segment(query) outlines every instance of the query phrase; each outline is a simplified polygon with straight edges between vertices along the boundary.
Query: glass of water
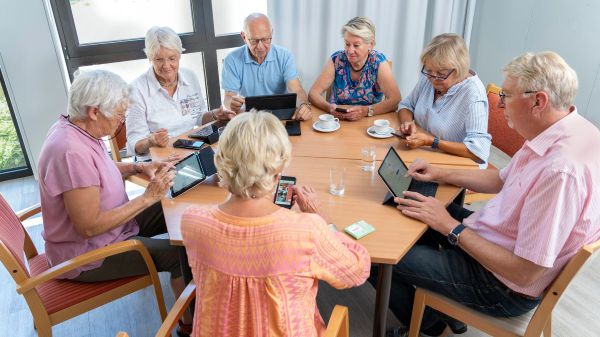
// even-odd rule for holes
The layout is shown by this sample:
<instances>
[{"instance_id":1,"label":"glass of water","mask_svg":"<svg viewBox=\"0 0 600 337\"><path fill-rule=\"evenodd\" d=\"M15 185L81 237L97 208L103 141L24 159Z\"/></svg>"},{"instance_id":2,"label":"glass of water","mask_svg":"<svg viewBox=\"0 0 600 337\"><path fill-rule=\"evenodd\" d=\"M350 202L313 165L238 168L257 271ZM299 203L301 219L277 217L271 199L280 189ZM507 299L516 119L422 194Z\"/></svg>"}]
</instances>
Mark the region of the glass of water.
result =
<instances>
[{"instance_id":1,"label":"glass of water","mask_svg":"<svg viewBox=\"0 0 600 337\"><path fill-rule=\"evenodd\" d=\"M376 158L376 148L373 146L366 146L361 149L361 161L362 159L361 166L362 170L370 172L374 170Z\"/></svg>"},{"instance_id":2,"label":"glass of water","mask_svg":"<svg viewBox=\"0 0 600 337\"><path fill-rule=\"evenodd\" d=\"M340 196L344 194L345 190L345 181L344 183L346 170L345 168L330 168L329 186L329 190L330 194Z\"/></svg>"}]
</instances>

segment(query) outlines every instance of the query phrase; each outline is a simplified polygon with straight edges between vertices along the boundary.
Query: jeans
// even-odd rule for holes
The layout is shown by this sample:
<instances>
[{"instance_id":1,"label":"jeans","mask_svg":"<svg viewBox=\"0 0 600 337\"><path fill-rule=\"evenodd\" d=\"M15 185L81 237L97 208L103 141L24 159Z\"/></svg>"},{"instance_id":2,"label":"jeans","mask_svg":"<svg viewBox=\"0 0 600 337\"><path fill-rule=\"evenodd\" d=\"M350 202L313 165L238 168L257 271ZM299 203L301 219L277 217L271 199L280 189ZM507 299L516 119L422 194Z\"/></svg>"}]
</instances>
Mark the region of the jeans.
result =
<instances>
[{"instance_id":1,"label":"jeans","mask_svg":"<svg viewBox=\"0 0 600 337\"><path fill-rule=\"evenodd\" d=\"M404 325L409 326L415 293L415 286L441 294L473 309L493 316L508 317L522 315L539 305L540 299L528 298L514 292L507 287L477 261L461 249L453 246L448 243L445 236L429 228L426 233L407 253L398 264L393 267L390 300L389 308ZM428 307L424 311L421 331L425 331L450 318ZM460 206L452 204L448 209L451 215L460 221L472 213ZM377 270L373 267L369 281L372 285L376 285Z\"/></svg>"}]
</instances>

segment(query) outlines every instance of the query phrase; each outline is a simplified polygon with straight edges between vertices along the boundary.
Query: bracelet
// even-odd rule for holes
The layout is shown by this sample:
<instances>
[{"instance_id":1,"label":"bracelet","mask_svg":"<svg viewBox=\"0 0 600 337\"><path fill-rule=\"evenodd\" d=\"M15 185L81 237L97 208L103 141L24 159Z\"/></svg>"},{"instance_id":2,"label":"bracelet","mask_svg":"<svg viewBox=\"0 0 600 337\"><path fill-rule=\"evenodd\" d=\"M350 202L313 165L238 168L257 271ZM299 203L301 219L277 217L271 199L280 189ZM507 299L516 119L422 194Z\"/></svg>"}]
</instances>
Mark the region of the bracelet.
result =
<instances>
[{"instance_id":1,"label":"bracelet","mask_svg":"<svg viewBox=\"0 0 600 337\"><path fill-rule=\"evenodd\" d=\"M327 225L328 229L332 232L334 233L339 231L338 230L335 224L331 223Z\"/></svg>"},{"instance_id":2,"label":"bracelet","mask_svg":"<svg viewBox=\"0 0 600 337\"><path fill-rule=\"evenodd\" d=\"M140 164L141 163L135 162L133 166L136 174L142 173L143 171L143 169Z\"/></svg>"},{"instance_id":3,"label":"bracelet","mask_svg":"<svg viewBox=\"0 0 600 337\"><path fill-rule=\"evenodd\" d=\"M212 110L210 111L212 116L213 120L217 120L217 115L216 115L214 110Z\"/></svg>"},{"instance_id":4,"label":"bracelet","mask_svg":"<svg viewBox=\"0 0 600 337\"><path fill-rule=\"evenodd\" d=\"M300 104L299 107L299 108L303 106L301 105L305 105L310 109L312 105L311 104L310 102L304 102Z\"/></svg>"}]
</instances>

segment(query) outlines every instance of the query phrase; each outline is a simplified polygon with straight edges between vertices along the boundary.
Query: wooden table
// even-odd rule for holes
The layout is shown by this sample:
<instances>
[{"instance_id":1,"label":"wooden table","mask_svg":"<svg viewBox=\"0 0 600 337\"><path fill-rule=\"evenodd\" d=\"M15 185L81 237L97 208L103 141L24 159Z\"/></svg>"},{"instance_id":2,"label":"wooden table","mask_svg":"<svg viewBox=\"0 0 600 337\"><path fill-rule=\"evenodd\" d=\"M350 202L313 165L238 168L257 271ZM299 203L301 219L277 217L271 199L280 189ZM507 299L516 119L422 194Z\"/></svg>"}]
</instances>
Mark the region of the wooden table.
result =
<instances>
[{"instance_id":1,"label":"wooden table","mask_svg":"<svg viewBox=\"0 0 600 337\"><path fill-rule=\"evenodd\" d=\"M302 137L289 137L293 145L293 158L290 165L283 173L297 178L298 184L308 184L316 189L323 207L340 230L359 220L364 220L375 227L376 231L359 240L368 250L373 263L379 263L379 271L376 295L376 307L373 336L383 336L385 332L387 310L389 302L392 268L414 244L428 227L419 221L404 216L396 208L381 205L387 190L376 172L361 171L360 148L366 145L376 145L377 151L378 167L390 146L396 146L398 141L395 137L386 139L376 139L366 135L366 129L372 122L372 117L355 122L342 121L340 130L332 133L320 133L312 129L312 121L302 122ZM189 206L211 207L224 201L228 192L217 185L215 175L187 192L174 199L163 199L162 204L171 244L182 246L180 223L182 212ZM478 168L477 164L468 159L423 149L399 151L400 155L407 163L417 158L424 158L438 166L447 167ZM329 169L333 167L346 167L345 195L335 196L328 193ZM460 188L447 185L440 185L435 197L448 204L462 192ZM185 154L191 151L169 147L163 148L151 148L152 157L156 159L164 158L175 152ZM382 117L395 123L396 116L389 114ZM314 121L319 113L314 113Z\"/></svg>"}]
</instances>

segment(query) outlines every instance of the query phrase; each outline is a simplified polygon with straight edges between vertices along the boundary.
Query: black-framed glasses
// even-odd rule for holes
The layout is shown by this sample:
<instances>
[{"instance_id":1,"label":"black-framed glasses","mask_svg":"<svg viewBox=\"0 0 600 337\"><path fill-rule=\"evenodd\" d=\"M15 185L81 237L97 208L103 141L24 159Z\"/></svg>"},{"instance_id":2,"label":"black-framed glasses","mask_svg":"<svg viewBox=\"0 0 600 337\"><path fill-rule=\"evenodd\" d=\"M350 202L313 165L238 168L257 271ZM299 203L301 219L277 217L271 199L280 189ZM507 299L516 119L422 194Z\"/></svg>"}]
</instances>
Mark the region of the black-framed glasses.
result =
<instances>
[{"instance_id":1,"label":"black-framed glasses","mask_svg":"<svg viewBox=\"0 0 600 337\"><path fill-rule=\"evenodd\" d=\"M512 97L512 95L529 94L536 93L540 91L534 90L529 90L523 92L510 95L508 95L503 91L502 91L498 94L500 98L500 102L501 104L505 104L506 97Z\"/></svg>"},{"instance_id":2,"label":"black-framed glasses","mask_svg":"<svg viewBox=\"0 0 600 337\"><path fill-rule=\"evenodd\" d=\"M429 78L433 80L438 80L442 81L447 79L455 70L456 69L451 69L447 74L443 75L429 73L425 71L425 67L423 66L421 70L421 73Z\"/></svg>"},{"instance_id":3,"label":"black-framed glasses","mask_svg":"<svg viewBox=\"0 0 600 337\"><path fill-rule=\"evenodd\" d=\"M248 38L249 43L253 46L257 46L261 41L263 44L264 45L269 45L271 42L272 41L272 37L267 37L269 38L256 39Z\"/></svg>"}]
</instances>

